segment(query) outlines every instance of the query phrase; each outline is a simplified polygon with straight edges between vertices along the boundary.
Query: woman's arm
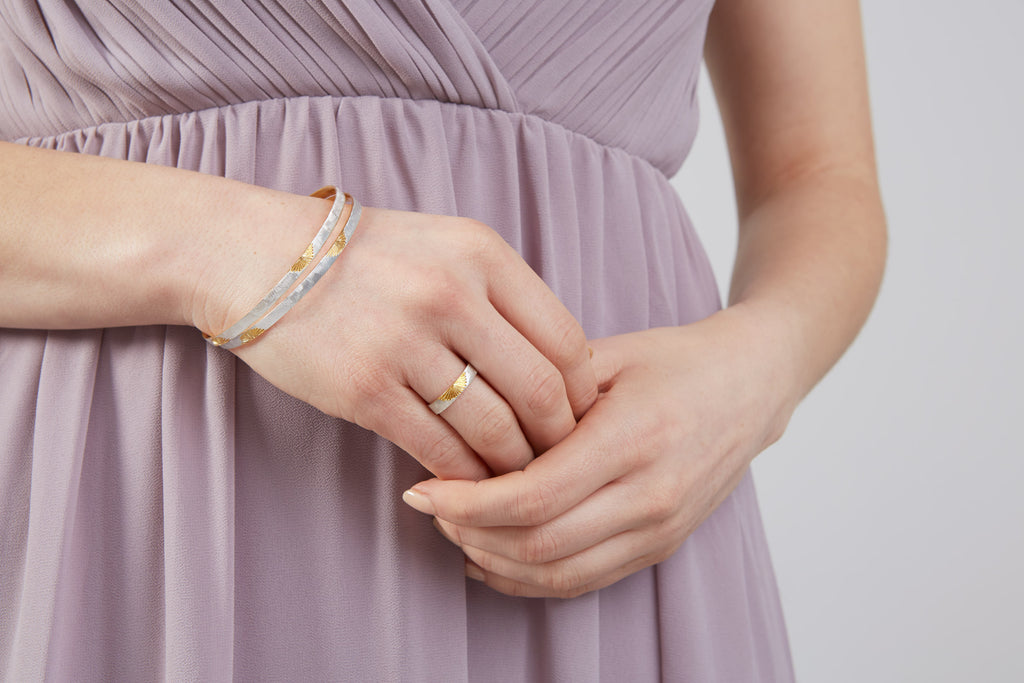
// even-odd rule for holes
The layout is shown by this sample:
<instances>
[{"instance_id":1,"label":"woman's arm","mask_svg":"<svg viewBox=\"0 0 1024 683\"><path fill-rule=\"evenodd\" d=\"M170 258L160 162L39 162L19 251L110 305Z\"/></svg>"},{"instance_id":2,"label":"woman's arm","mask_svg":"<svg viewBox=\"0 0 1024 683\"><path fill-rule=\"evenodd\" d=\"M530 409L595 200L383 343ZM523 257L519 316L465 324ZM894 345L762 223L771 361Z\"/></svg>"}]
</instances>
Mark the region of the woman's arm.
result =
<instances>
[{"instance_id":1,"label":"woman's arm","mask_svg":"<svg viewBox=\"0 0 1024 683\"><path fill-rule=\"evenodd\" d=\"M565 436L598 393L582 329L542 281L494 231L470 219L366 208L354 237L332 269L280 322L257 341L235 352L258 373L287 392L331 414L370 428L404 448L438 476L478 478L518 468ZM253 307L302 254L331 207L330 201L275 191L217 177L172 168L0 143L0 327L62 329L162 323L194 325L209 333L219 333ZM441 417L426 407L461 373L468 361L482 374Z\"/></svg>"},{"instance_id":2,"label":"woman's arm","mask_svg":"<svg viewBox=\"0 0 1024 683\"><path fill-rule=\"evenodd\" d=\"M467 574L509 594L569 597L602 587L669 556L736 486L753 458L781 435L795 406L851 343L876 298L885 259L886 229L876 179L857 1L719 0L712 15L706 53L725 123L736 180L741 235L728 308L698 323L594 340L594 364L603 393L572 434L522 471L476 483L429 481L416 485L404 498L417 509L437 516L442 531L467 553Z\"/></svg>"},{"instance_id":3,"label":"woman's arm","mask_svg":"<svg viewBox=\"0 0 1024 683\"><path fill-rule=\"evenodd\" d=\"M224 317L236 299L259 298L260 288L270 289L277 271L285 272L289 255L301 253L330 205L324 200L288 194L208 175L166 167L34 148L0 141L0 293L0 327L67 329L152 324L199 325L210 333L211 317Z\"/></svg>"},{"instance_id":4,"label":"woman's arm","mask_svg":"<svg viewBox=\"0 0 1024 683\"><path fill-rule=\"evenodd\" d=\"M726 0L717 4L709 26L706 55L729 145L740 221L738 250L729 299L776 321L784 346L791 351L795 397L802 398L830 368L859 332L877 296L886 256L886 227L878 186L865 71L859 4L853 0L837 2Z\"/></svg>"}]
</instances>

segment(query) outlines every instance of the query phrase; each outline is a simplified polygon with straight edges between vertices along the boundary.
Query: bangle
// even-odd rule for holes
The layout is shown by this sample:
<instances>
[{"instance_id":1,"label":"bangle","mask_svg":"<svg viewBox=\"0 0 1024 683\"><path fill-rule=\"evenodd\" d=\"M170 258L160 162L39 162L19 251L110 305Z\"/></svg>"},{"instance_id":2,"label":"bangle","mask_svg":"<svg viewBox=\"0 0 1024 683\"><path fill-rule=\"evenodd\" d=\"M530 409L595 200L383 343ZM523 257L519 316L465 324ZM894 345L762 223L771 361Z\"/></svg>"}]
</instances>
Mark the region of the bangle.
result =
<instances>
[{"instance_id":1,"label":"bangle","mask_svg":"<svg viewBox=\"0 0 1024 683\"><path fill-rule=\"evenodd\" d=\"M247 329L264 315L288 290L297 280L302 272L314 258L333 231L342 210L342 194L336 187L326 186L314 192L311 196L324 199L334 197L334 201L331 211L312 241L300 257L269 293L244 317L219 335L213 336L203 334L204 338L215 346L221 346Z\"/></svg>"},{"instance_id":2,"label":"bangle","mask_svg":"<svg viewBox=\"0 0 1024 683\"><path fill-rule=\"evenodd\" d=\"M358 223L361 212L361 204L350 195L341 192L335 187L329 186L316 191L312 196L323 198L334 198L334 203L328 216L314 240L274 289L264 297L256 307L228 329L216 336L203 335L212 345L227 349L233 349L255 340L294 306L323 276L340 254L350 239ZM323 257L291 293L282 300L281 296L292 285L311 262L335 227L346 204L352 207L347 220L340 234L327 250Z\"/></svg>"}]
</instances>

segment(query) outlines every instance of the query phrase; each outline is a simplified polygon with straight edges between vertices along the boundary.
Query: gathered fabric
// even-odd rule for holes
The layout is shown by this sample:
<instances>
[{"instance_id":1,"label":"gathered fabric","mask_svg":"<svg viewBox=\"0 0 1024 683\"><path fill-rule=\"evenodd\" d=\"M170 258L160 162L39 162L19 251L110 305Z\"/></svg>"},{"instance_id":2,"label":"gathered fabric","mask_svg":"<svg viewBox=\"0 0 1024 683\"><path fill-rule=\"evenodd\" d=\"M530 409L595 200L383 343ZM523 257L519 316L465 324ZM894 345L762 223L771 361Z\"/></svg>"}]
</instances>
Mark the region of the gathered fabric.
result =
<instances>
[{"instance_id":1,"label":"gathered fabric","mask_svg":"<svg viewBox=\"0 0 1024 683\"><path fill-rule=\"evenodd\" d=\"M154 680L781 681L793 679L784 622L750 475L670 559L601 590L572 600L512 598L464 578L462 554L400 500L402 491L429 475L412 458L378 436L288 397L189 327L149 326L76 331L0 330L0 676L6 680ZM593 338L700 320L719 309L720 300L706 256L669 178L685 160L697 126L696 86L710 1L502 0L272 1L0 0L0 138L28 145L185 168L297 193L331 182L369 206L473 217L490 225L531 264Z\"/></svg>"}]
</instances>

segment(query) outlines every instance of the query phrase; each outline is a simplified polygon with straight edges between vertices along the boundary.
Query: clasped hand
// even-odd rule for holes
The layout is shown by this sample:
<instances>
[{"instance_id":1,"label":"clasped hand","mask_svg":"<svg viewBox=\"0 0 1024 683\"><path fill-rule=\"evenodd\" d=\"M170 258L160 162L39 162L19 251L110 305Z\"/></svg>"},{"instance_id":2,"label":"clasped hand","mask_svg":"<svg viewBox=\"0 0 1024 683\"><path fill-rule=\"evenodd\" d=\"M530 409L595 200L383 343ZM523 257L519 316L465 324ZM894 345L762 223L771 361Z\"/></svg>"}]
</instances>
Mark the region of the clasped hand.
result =
<instances>
[{"instance_id":1,"label":"clasped hand","mask_svg":"<svg viewBox=\"0 0 1024 683\"><path fill-rule=\"evenodd\" d=\"M600 588L669 557L738 484L753 457L780 436L791 411L778 380L783 375L762 356L750 352L751 327L738 307L685 327L656 329L593 341L593 362L602 393L571 434L521 470L478 482L434 479L415 485L403 498L422 512L434 515L437 528L466 554L466 574L506 594L539 597L573 597Z\"/></svg>"},{"instance_id":2,"label":"clasped hand","mask_svg":"<svg viewBox=\"0 0 1024 683\"><path fill-rule=\"evenodd\" d=\"M364 207L362 218L350 244L320 282L259 342L237 349L236 354L269 382L327 413L369 428L405 450L438 477L474 480L522 469L534 456L562 440L598 396L584 331L545 283L495 231L470 219ZM480 374L461 397L438 417L427 404L442 394L461 373L468 361ZM223 326L247 310L262 293L250 292L219 317Z\"/></svg>"},{"instance_id":3,"label":"clasped hand","mask_svg":"<svg viewBox=\"0 0 1024 683\"><path fill-rule=\"evenodd\" d=\"M437 477L414 486L404 497L410 505L434 517L439 530L466 553L466 574L510 595L571 597L595 590L668 557L736 486L754 456L780 435L794 404L780 381L788 373L758 347L759 327L740 304L685 327L662 328L591 341L592 359L581 327L538 276L491 228L467 219L367 208L357 234L335 268L266 337L237 353L253 369L280 388L331 414L370 428L407 451ZM460 373L468 361L481 375L440 417L426 408Z\"/></svg>"}]
</instances>

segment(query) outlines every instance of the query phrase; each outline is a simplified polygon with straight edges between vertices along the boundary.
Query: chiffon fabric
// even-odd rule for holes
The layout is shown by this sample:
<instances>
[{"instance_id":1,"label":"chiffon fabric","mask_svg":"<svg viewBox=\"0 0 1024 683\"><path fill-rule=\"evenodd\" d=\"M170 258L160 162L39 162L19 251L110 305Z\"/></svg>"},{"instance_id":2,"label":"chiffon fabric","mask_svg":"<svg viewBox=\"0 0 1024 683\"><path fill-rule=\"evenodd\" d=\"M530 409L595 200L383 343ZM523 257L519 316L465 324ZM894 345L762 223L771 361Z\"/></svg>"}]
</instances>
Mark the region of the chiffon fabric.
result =
<instances>
[{"instance_id":1,"label":"chiffon fabric","mask_svg":"<svg viewBox=\"0 0 1024 683\"><path fill-rule=\"evenodd\" d=\"M275 389L225 351L210 348L195 329L170 325L72 331L0 330L0 673L8 681L49 680L786 681L792 677L785 627L750 475L670 559L601 590L572 600L511 598L464 577L462 554L400 500L401 491L428 475L411 457L370 432L325 415ZM711 0L385 0L82 0L0 0L0 137L28 145L182 167L302 194L334 182L367 205L473 217L489 224L521 253L594 337L700 320L720 308L719 296L702 248L669 180L686 156L698 124L695 91Z\"/></svg>"}]
</instances>

